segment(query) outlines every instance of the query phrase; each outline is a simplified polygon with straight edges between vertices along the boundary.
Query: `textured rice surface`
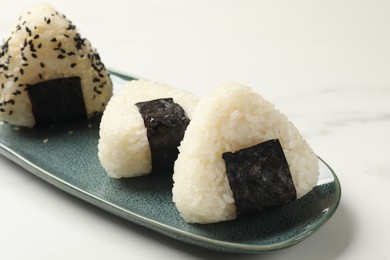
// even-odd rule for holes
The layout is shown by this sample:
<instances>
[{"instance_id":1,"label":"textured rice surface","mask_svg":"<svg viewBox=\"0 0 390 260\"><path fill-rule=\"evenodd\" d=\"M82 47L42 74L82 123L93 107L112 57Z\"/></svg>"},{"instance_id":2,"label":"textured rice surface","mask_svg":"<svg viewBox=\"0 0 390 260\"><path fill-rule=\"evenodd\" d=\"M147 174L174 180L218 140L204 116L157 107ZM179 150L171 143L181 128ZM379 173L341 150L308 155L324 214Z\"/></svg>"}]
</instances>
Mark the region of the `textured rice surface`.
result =
<instances>
[{"instance_id":1,"label":"textured rice surface","mask_svg":"<svg viewBox=\"0 0 390 260\"><path fill-rule=\"evenodd\" d=\"M108 175L115 178L126 177L131 177L150 174L152 168L151 161L151 154L147 136L147 129L145 128L143 119L135 103L152 100L160 98L171 98L183 108L190 120L194 109L198 102L198 98L188 92L170 87L166 85L144 80L138 80L136 81L130 81L124 86L111 98L103 115L100 126L100 137L98 147L98 155L101 163Z\"/></svg>"},{"instance_id":2,"label":"textured rice surface","mask_svg":"<svg viewBox=\"0 0 390 260\"><path fill-rule=\"evenodd\" d=\"M109 75L101 61L99 56L88 40L81 37L76 28L64 15L56 11L51 5L41 4L27 10L21 15L10 36L4 43L0 50L0 118L9 123L15 125L30 127L36 125L27 91L28 86L43 81L67 77L80 77L85 104L88 117L103 111L112 93L112 85Z\"/></svg>"},{"instance_id":3,"label":"textured rice surface","mask_svg":"<svg viewBox=\"0 0 390 260\"><path fill-rule=\"evenodd\" d=\"M234 152L271 139L279 139L289 165L298 199L314 188L317 181L319 172L318 165L318 159L294 125L268 101L247 87L234 84L225 84L216 89L207 96L202 98L195 110L180 147L180 154L175 163L174 174L173 200L185 221L199 223L210 223L234 219L236 215L236 207L226 174L226 170L222 154L227 151Z\"/></svg>"}]
</instances>

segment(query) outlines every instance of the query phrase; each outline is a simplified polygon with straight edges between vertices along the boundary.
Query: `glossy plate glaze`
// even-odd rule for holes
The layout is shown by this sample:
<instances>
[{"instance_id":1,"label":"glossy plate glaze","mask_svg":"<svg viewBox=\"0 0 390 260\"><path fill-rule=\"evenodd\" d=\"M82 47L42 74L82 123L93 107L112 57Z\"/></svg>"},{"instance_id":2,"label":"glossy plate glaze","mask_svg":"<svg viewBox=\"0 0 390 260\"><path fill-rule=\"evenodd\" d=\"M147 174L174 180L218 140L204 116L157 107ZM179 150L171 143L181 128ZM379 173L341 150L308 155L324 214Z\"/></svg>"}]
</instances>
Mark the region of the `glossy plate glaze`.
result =
<instances>
[{"instance_id":1,"label":"glossy plate glaze","mask_svg":"<svg viewBox=\"0 0 390 260\"><path fill-rule=\"evenodd\" d=\"M173 184L170 173L160 173L142 177L127 179L113 179L106 176L97 156L97 149L100 118L96 118L88 122L36 129L16 128L6 124L0 125L0 153L42 179L65 191L90 203L121 217L179 240L196 245L215 250L227 252L250 253L260 253L284 248L294 245L310 235L324 224L333 214L337 208L340 200L341 190L339 182L335 174L325 162L320 159L320 176L317 186L308 194L301 199L283 207L270 209L254 215L240 217L233 221L204 225L184 223L171 199L171 189ZM135 78L111 71L115 90L120 88L126 80L130 80Z\"/></svg>"}]
</instances>

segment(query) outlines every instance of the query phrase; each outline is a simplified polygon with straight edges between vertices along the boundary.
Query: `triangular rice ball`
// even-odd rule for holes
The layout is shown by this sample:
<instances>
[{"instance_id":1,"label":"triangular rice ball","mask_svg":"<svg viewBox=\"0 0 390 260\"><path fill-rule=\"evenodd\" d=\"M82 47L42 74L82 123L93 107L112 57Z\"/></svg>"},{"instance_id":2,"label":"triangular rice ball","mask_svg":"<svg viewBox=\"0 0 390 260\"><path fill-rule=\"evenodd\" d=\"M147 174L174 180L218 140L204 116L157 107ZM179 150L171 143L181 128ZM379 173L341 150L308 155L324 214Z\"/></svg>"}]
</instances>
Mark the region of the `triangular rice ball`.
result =
<instances>
[{"instance_id":1,"label":"triangular rice ball","mask_svg":"<svg viewBox=\"0 0 390 260\"><path fill-rule=\"evenodd\" d=\"M42 4L25 11L20 17L9 38L5 40L0 50L0 118L13 125L32 127L37 124L50 124L70 120L78 120L91 117L95 114L103 111L112 93L112 84L108 74L98 54L87 39L81 37L75 26L65 16L54 9L51 5Z\"/></svg>"},{"instance_id":2,"label":"triangular rice ball","mask_svg":"<svg viewBox=\"0 0 390 260\"><path fill-rule=\"evenodd\" d=\"M269 102L259 95L253 92L250 88L234 84L227 84L219 87L201 100L194 111L192 119L186 130L185 135L180 147L180 153L175 163L174 174L173 200L182 216L187 222L204 223L209 223L234 219L238 214L235 199L227 176L226 165L223 156L228 152L234 153L270 140L278 140L288 164L290 173L296 192L296 197L300 198L311 190L317 182L319 171L317 157L293 124ZM267 159L259 157L253 161L259 161ZM249 191L256 190L256 187L249 187ZM266 182L268 177L261 176ZM267 205L264 201L260 202Z\"/></svg>"}]
</instances>

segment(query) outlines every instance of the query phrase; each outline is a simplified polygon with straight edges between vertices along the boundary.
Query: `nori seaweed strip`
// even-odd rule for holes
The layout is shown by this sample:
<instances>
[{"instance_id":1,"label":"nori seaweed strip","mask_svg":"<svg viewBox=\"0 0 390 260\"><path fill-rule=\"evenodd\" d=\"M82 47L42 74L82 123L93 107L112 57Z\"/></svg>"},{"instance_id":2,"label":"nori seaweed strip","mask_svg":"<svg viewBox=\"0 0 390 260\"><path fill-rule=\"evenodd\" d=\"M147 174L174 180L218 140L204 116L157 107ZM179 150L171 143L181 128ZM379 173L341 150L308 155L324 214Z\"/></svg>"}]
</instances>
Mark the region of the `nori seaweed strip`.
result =
<instances>
[{"instance_id":1,"label":"nori seaweed strip","mask_svg":"<svg viewBox=\"0 0 390 260\"><path fill-rule=\"evenodd\" d=\"M86 120L87 116L81 85L81 81L79 77L70 77L68 78L62 78L45 81L40 82L30 86L27 89L32 106L33 115L38 126L47 125L55 123L71 121Z\"/></svg>"},{"instance_id":2,"label":"nori seaweed strip","mask_svg":"<svg viewBox=\"0 0 390 260\"><path fill-rule=\"evenodd\" d=\"M182 107L178 104L173 102L173 98L163 98L154 100L136 103L136 105L144 121L145 126L147 129L147 136L151 150L152 168L152 172L161 171L173 171L174 162L177 158L179 152L177 148L184 136L184 133L190 121Z\"/></svg>"},{"instance_id":3,"label":"nori seaweed strip","mask_svg":"<svg viewBox=\"0 0 390 260\"><path fill-rule=\"evenodd\" d=\"M240 150L235 153L227 152L222 156L225 161L226 167L226 172L236 205L237 214L240 214L253 211L258 211L264 208L275 206L279 206L290 203L296 199L296 191L292 179L288 164L285 157L283 150L278 139L267 141L245 149Z\"/></svg>"}]
</instances>

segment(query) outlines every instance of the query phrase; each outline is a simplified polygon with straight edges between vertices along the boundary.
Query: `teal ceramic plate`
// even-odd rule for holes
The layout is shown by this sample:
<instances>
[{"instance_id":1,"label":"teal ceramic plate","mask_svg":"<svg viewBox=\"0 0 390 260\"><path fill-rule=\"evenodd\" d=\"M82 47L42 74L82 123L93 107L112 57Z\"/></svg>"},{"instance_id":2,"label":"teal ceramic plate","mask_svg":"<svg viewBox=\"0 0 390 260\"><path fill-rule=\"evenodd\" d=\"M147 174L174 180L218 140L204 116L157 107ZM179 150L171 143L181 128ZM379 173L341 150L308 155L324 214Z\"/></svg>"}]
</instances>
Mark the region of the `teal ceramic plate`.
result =
<instances>
[{"instance_id":1,"label":"teal ceramic plate","mask_svg":"<svg viewBox=\"0 0 390 260\"><path fill-rule=\"evenodd\" d=\"M187 224L182 220L171 199L171 193L172 181L169 174L165 173L154 174L149 176L127 179L114 179L107 177L99 162L97 155L98 134L100 118L96 118L88 122L36 129L15 128L6 124L0 125L0 153L42 179L75 196L112 213L126 219L176 239L196 245L215 250L227 252L254 253L265 252L289 247L301 241L318 229L333 215L340 201L341 191L339 182L335 174L325 162L320 159L320 178L318 184L308 195L286 206L267 210L251 216L243 216L233 221L207 225ZM112 78L116 90L126 81L133 78L112 71Z\"/></svg>"}]
</instances>

